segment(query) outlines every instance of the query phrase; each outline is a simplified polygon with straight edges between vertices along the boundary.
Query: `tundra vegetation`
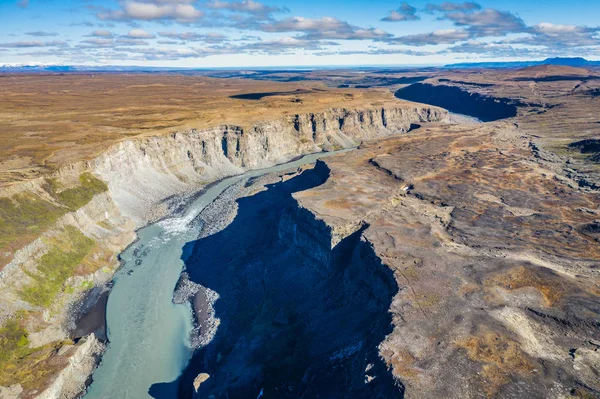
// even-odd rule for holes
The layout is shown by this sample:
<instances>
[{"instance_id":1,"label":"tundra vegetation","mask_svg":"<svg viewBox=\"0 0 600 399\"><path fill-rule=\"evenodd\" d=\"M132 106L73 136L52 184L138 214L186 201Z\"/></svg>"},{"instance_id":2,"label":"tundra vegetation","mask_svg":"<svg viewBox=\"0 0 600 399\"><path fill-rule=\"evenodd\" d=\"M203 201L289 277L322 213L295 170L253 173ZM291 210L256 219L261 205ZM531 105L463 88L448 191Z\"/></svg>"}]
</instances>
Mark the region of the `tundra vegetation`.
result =
<instances>
[{"instance_id":1,"label":"tundra vegetation","mask_svg":"<svg viewBox=\"0 0 600 399\"><path fill-rule=\"evenodd\" d=\"M27 192L10 197L0 197L0 256L0 264L6 264L11 258L14 252L31 242L55 223L61 217L67 213L76 210L85 205L97 194L107 191L108 188L105 183L86 172L79 176L79 184L73 187L66 188L55 179L46 179L45 185L47 197L45 198L38 194Z\"/></svg>"}]
</instances>

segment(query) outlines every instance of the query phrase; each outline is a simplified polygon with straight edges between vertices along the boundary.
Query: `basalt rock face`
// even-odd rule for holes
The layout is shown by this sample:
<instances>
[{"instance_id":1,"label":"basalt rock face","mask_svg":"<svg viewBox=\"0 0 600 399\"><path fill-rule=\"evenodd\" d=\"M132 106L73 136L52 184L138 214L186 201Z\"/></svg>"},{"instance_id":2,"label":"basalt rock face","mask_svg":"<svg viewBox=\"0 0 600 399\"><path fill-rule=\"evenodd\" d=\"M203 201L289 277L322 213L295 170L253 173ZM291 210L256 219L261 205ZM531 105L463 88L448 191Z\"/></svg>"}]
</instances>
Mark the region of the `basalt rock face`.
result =
<instances>
[{"instance_id":1,"label":"basalt rock face","mask_svg":"<svg viewBox=\"0 0 600 399\"><path fill-rule=\"evenodd\" d=\"M380 137L410 130L411 125L420 122L445 120L447 112L439 108L423 106L399 106L359 110L335 109L320 113L295 115L245 128L238 126L224 126L203 130L194 130L163 136L123 142L93 161L89 167L109 185L113 198L121 210L140 224L147 220L147 208L154 208L170 196L188 191L192 187L247 170L271 166L288 160L299 155L319 151L353 147L362 139Z\"/></svg>"},{"instance_id":2,"label":"basalt rock face","mask_svg":"<svg viewBox=\"0 0 600 399\"><path fill-rule=\"evenodd\" d=\"M569 144L568 147L579 150L581 154L588 154L587 159L593 162L600 163L600 139L584 139L586 140L577 141Z\"/></svg>"},{"instance_id":3,"label":"basalt rock face","mask_svg":"<svg viewBox=\"0 0 600 399\"><path fill-rule=\"evenodd\" d=\"M454 112L475 117L485 122L501 119L513 117L517 116L517 107L521 105L518 101L506 98L494 97L490 97L473 92L472 93L455 86L450 86L441 84L437 85L426 83L417 83L401 89L395 93L396 97L401 99L439 106Z\"/></svg>"},{"instance_id":4,"label":"basalt rock face","mask_svg":"<svg viewBox=\"0 0 600 399\"><path fill-rule=\"evenodd\" d=\"M332 247L333 234L330 228L308 211L299 207L291 194L322 183L328 175L327 167L320 161L315 168L287 181L268 186L267 190L239 200L238 214L232 223L219 233L189 244L194 246L194 252L185 266L192 280L218 293L220 297L214 305L215 316L221 320L217 332L210 344L197 351L180 382L180 397L242 398L262 396L268 398L327 397L346 398L396 398L402 396L402 386L395 382L378 355L377 346L391 330L388 308L398 288L390 270L384 267L368 242L362 238L362 228L344 237ZM195 389L193 381L201 372L211 376Z\"/></svg>"}]
</instances>

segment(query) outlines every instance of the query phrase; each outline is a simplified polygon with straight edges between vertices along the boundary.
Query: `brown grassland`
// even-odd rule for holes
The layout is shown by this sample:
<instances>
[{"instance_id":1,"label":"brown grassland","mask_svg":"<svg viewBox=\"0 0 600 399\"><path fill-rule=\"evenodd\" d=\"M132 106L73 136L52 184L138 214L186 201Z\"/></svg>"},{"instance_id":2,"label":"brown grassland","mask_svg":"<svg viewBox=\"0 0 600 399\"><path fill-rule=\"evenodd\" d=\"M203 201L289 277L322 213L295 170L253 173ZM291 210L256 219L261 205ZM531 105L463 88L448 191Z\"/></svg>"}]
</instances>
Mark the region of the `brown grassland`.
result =
<instances>
[{"instance_id":1,"label":"brown grassland","mask_svg":"<svg viewBox=\"0 0 600 399\"><path fill-rule=\"evenodd\" d=\"M331 108L378 105L395 100L389 90L332 89L317 81L285 83L242 79L217 79L199 76L126 74L71 74L67 75L0 75L0 187L46 174L68 163L93 157L113 143L134 136L164 134L183 129L211 127L226 124L245 126L261 121L267 121L291 114L320 111ZM231 96L248 93L278 93L257 99L236 99Z\"/></svg>"}]
</instances>

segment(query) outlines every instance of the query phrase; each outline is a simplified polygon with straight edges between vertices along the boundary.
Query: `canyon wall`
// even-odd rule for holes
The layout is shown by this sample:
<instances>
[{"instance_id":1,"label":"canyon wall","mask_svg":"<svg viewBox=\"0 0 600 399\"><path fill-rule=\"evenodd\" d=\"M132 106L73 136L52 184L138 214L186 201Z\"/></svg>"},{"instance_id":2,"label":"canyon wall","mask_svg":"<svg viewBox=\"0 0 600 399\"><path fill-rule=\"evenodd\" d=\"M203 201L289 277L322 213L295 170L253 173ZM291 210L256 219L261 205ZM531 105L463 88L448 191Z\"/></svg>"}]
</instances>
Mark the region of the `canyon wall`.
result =
<instances>
[{"instance_id":1,"label":"canyon wall","mask_svg":"<svg viewBox=\"0 0 600 399\"><path fill-rule=\"evenodd\" d=\"M281 398L316 397L356 397L385 398L399 397L402 390L379 357L377 347L391 331L390 303L398 288L392 272L376 256L370 243L361 234L367 226L337 236L328 224L297 203L294 193L322 185L329 179L329 169L324 162L318 161L315 167L261 190L264 182L250 182L252 195L239 197L237 214L231 223L221 231L190 244L194 251L186 263L186 271L191 281L218 293L223 298L214 304L214 317L219 318L219 327L211 341L196 352L179 382L180 396L197 398L216 397L243 398L264 396ZM204 309L204 293L199 291L194 301L197 311Z\"/></svg>"},{"instance_id":2,"label":"canyon wall","mask_svg":"<svg viewBox=\"0 0 600 399\"><path fill-rule=\"evenodd\" d=\"M508 98L492 97L473 92L468 91L456 86L451 86L442 84L420 83L416 83L396 91L395 96L400 99L434 105L446 108L452 112L472 116L486 122L517 116L517 107L523 105L518 101Z\"/></svg>"},{"instance_id":3,"label":"canyon wall","mask_svg":"<svg viewBox=\"0 0 600 399\"><path fill-rule=\"evenodd\" d=\"M24 232L33 224L37 235L26 241L27 234L15 234L21 241L8 243L8 247L19 245L18 250L3 253L8 261L0 272L0 324L7 325L16 321L21 340L27 344L12 356L10 361L26 371L28 377L10 387L14 397L36 396L45 391L54 393L48 397L82 391L84 378L74 379L76 386L67 386L59 371L73 372L72 357L76 355L80 360L86 348L90 349L89 357L96 357L99 344L91 334L85 341L73 336L74 317L88 310L81 307L82 299L92 287L106 286L119 264L117 255L135 239L135 229L164 215L185 196L218 179L248 170L271 166L308 153L354 147L363 139L374 138L408 131L413 123L445 120L448 112L435 107L400 104L394 107L375 108L371 107L359 110L333 109L319 113L296 115L247 127L221 126L209 129L176 132L169 135L131 139L112 146L95 159L70 165L50 177L7 188L0 195L2 211L27 210L24 220L12 219L11 231ZM23 350L28 354L43 354L43 361L32 364L23 363ZM41 378L34 373L33 369L49 369ZM0 386L13 383L0 375ZM59 273L51 267L59 259L60 268ZM53 215L44 219L35 216L44 214Z\"/></svg>"},{"instance_id":4,"label":"canyon wall","mask_svg":"<svg viewBox=\"0 0 600 399\"><path fill-rule=\"evenodd\" d=\"M246 170L263 168L284 162L303 154L355 147L361 139L375 138L408 131L413 123L444 120L446 111L434 107L408 106L373 108L361 110L333 109L324 112L289 116L285 118L257 124L248 128L237 126L221 126L209 129L178 132L167 136L153 137L122 142L86 166L109 185L112 197L124 214L132 218L139 225L148 222L148 209L155 209L169 197L194 190L199 186L226 176L241 173Z\"/></svg>"}]
</instances>

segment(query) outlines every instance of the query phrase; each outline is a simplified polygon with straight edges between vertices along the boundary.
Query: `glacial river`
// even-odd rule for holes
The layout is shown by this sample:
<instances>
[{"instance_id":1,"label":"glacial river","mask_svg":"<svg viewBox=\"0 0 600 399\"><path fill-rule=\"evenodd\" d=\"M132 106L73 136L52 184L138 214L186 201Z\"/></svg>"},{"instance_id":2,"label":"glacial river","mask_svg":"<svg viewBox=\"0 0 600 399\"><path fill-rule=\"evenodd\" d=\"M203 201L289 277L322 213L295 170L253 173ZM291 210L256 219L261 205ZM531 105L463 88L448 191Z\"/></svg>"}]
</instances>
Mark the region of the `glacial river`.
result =
<instances>
[{"instance_id":1,"label":"glacial river","mask_svg":"<svg viewBox=\"0 0 600 399\"><path fill-rule=\"evenodd\" d=\"M121 254L123 265L115 275L113 287L108 298L106 313L109 344L86 395L85 399L102 399L113 398L128 399L150 398L149 389L153 384L171 382L177 379L185 367L193 351L190 346L189 335L193 327L190 304L178 305L172 303L173 292L186 259L190 253L183 253L184 244L197 238L198 228L188 228L193 219L229 186L243 179L313 163L319 158L334 154L333 152L308 155L295 161L260 170L252 171L225 179L212 186L199 196L179 215L147 226L138 231L139 240ZM160 393L160 397L176 397L175 384L164 384Z\"/></svg>"}]
</instances>

